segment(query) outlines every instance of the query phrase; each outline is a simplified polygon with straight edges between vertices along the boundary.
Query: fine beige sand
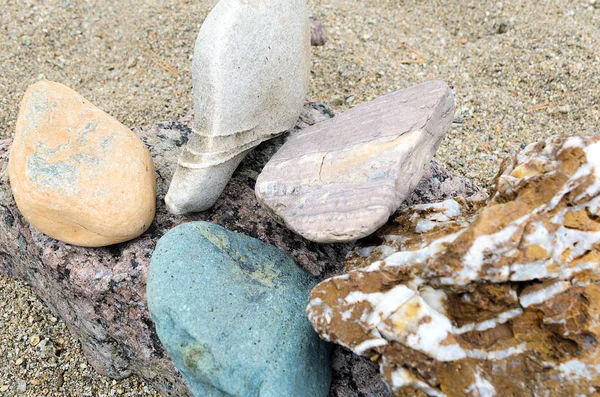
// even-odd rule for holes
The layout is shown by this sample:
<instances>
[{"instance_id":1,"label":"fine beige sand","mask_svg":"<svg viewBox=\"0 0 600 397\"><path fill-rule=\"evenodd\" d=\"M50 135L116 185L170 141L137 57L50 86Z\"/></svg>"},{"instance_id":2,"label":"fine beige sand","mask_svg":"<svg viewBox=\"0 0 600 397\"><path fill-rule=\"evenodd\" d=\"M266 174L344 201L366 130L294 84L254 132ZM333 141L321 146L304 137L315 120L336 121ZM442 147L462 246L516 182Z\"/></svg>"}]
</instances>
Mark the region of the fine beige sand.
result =
<instances>
[{"instance_id":1,"label":"fine beige sand","mask_svg":"<svg viewBox=\"0 0 600 397\"><path fill-rule=\"evenodd\" d=\"M331 104L338 113L386 93L432 79L443 79L456 89L457 101L455 121L436 158L450 169L468 177L487 189L504 156L524 145L557 134L597 134L600 116L600 0L545 0L541 1L401 0L309 0L313 18L323 23L329 39L325 47L313 48L311 98ZM68 85L128 126L156 123L189 113L192 108L190 67L193 46L198 29L215 1L205 0L86 0L0 0L0 137L12 136L20 101L27 87L40 79L49 79ZM97 375L81 354L79 344L26 285L0 276L0 396L156 396L156 392L136 377L118 382Z\"/></svg>"}]
</instances>

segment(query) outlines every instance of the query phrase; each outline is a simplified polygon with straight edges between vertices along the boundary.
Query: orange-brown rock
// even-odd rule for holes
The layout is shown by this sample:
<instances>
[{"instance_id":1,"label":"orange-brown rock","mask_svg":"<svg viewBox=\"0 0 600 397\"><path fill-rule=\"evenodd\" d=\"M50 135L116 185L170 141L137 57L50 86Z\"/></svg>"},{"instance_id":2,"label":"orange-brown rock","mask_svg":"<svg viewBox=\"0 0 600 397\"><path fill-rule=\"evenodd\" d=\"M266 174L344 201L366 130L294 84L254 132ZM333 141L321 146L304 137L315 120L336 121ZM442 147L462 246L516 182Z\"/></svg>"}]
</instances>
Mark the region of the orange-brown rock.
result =
<instances>
[{"instance_id":1,"label":"orange-brown rock","mask_svg":"<svg viewBox=\"0 0 600 397\"><path fill-rule=\"evenodd\" d=\"M357 248L347 261L346 274L324 280L312 292L307 314L321 337L346 347L379 363L382 375L397 396L591 396L600 393L600 188L600 137L555 137L527 147L520 153L504 162L495 182L495 191L488 203L454 200L409 208L378 234L381 245Z\"/></svg>"},{"instance_id":2,"label":"orange-brown rock","mask_svg":"<svg viewBox=\"0 0 600 397\"><path fill-rule=\"evenodd\" d=\"M49 236L70 244L93 247L109 245L133 239L143 233L151 225L155 212L155 198L156 192L153 162L145 145L133 132L69 88L58 83L43 81L35 84L28 89L23 99L17 122L15 137L9 157L9 177L15 201L24 217L35 227Z\"/></svg>"}]
</instances>

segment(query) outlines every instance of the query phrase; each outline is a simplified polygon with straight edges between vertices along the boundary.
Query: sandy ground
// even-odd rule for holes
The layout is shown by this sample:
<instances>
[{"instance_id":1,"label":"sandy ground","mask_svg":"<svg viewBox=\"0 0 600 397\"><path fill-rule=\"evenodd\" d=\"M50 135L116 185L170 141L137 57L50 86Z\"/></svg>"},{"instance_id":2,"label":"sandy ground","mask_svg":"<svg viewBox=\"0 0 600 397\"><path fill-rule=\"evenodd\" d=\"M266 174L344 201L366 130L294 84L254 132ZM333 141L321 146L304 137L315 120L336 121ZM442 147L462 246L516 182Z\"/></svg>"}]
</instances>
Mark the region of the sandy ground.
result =
<instances>
[{"instance_id":1,"label":"sandy ground","mask_svg":"<svg viewBox=\"0 0 600 397\"><path fill-rule=\"evenodd\" d=\"M311 98L332 104L339 112L388 92L433 79L446 80L457 92L456 120L436 157L449 168L487 187L504 156L526 144L557 134L597 134L600 115L600 0L556 0L487 2L460 0L441 1L397 0L309 0L314 19L324 22L329 39L325 47L314 48ZM43 78L58 81L73 88L128 126L155 123L188 113L192 110L190 69L195 35L214 1L166 0L43 0L0 0L0 137L12 136L21 97L29 85ZM147 396L157 394L136 377L118 383L97 375L87 363L62 322L53 317L27 286L0 276L0 396Z\"/></svg>"}]
</instances>

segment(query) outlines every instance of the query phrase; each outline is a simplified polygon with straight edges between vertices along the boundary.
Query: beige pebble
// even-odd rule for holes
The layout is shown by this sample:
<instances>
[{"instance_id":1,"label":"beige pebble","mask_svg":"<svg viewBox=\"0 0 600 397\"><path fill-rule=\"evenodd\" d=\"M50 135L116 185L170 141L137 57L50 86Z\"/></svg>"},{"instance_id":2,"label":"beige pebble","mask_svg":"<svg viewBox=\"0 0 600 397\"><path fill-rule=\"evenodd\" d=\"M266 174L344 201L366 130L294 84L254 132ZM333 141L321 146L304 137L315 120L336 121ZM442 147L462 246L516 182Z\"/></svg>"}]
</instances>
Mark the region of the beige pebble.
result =
<instances>
[{"instance_id":1,"label":"beige pebble","mask_svg":"<svg viewBox=\"0 0 600 397\"><path fill-rule=\"evenodd\" d=\"M153 163L147 148L134 133L71 89L58 83L43 81L32 85L25 94L17 121L16 132L9 159L9 176L14 197L21 213L36 228L49 236L70 244L92 247L104 246L130 240L142 234L151 224L155 213L155 179Z\"/></svg>"},{"instance_id":2,"label":"beige pebble","mask_svg":"<svg viewBox=\"0 0 600 397\"><path fill-rule=\"evenodd\" d=\"M37 335L35 335L30 338L30 344L33 346L37 346L40 342L40 337Z\"/></svg>"}]
</instances>

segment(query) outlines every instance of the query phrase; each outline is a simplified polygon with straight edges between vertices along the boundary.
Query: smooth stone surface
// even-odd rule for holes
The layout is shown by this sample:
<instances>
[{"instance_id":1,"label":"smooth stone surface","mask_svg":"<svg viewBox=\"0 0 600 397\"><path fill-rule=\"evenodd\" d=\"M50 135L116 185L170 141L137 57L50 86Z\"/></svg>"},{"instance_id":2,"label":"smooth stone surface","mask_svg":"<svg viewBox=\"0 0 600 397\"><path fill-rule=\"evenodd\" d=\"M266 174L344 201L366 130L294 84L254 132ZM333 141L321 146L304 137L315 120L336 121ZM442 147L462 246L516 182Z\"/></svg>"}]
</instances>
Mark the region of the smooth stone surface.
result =
<instances>
[{"instance_id":1,"label":"smooth stone surface","mask_svg":"<svg viewBox=\"0 0 600 397\"><path fill-rule=\"evenodd\" d=\"M6 173L11 139L0 140L0 272L27 282L55 315L66 323L70 331L80 342L87 361L101 374L118 380L134 373L144 379L164 396L177 397L192 396L186 384L157 337L145 300L146 277L151 255L159 238L170 229L183 222L200 220L209 221L276 246L293 257L302 268L321 280L339 272L351 244L315 244L303 238L276 223L257 202L254 192L256 177L268 160L284 142L283 136L262 144L244 160L212 210L184 217L172 215L165 207L164 197L175 168L178 151L186 142L191 132L192 117L183 118L134 130L149 148L155 163L157 183L157 215L150 229L138 239L104 248L88 249L58 242L35 229L22 217L15 204ZM387 387L378 375L378 367L367 359L336 346L332 359L333 380L330 392L331 397L387 396ZM438 201L459 195L480 196L481 192L471 181L449 173L433 160L423 179L403 206ZM309 103L305 107L296 127L290 134L333 116L332 110L318 103Z\"/></svg>"},{"instance_id":2,"label":"smooth stone surface","mask_svg":"<svg viewBox=\"0 0 600 397\"><path fill-rule=\"evenodd\" d=\"M9 175L14 198L23 216L36 228L53 238L71 244L89 247L105 246L130 240L142 234L152 223L155 213L156 184L152 159L144 143L129 129L66 86L55 82L43 81L31 86L25 94L18 117L15 136L9 159Z\"/></svg>"},{"instance_id":3,"label":"smooth stone surface","mask_svg":"<svg viewBox=\"0 0 600 397\"><path fill-rule=\"evenodd\" d=\"M259 200L279 222L309 240L317 242L348 242L367 236L383 225L413 191L451 124L454 106L454 96L450 88L442 81L431 81L381 97L371 102L360 105L331 120L306 129L290 138L265 167L257 180L256 193Z\"/></svg>"},{"instance_id":4,"label":"smooth stone surface","mask_svg":"<svg viewBox=\"0 0 600 397\"><path fill-rule=\"evenodd\" d=\"M206 222L191 222L176 227L161 238L153 254L147 281L148 306L159 337L196 397L256 396L273 397L285 396L306 397L328 396L331 380L331 370L329 362L330 347L317 336L303 312L311 289L317 281L297 266L293 259L279 249L255 239Z\"/></svg>"},{"instance_id":5,"label":"smooth stone surface","mask_svg":"<svg viewBox=\"0 0 600 397\"><path fill-rule=\"evenodd\" d=\"M234 171L248 152L257 145L293 127L299 116L309 88L310 68L310 27L306 0L220 0L203 23L196 42L193 61L194 111L197 115L190 140L180 156L177 169L166 197L167 208L175 214L203 211L214 205Z\"/></svg>"},{"instance_id":6,"label":"smooth stone surface","mask_svg":"<svg viewBox=\"0 0 600 397\"><path fill-rule=\"evenodd\" d=\"M315 328L324 339L341 345L379 364L381 374L397 397L421 395L455 397L508 396L596 396L600 391L600 137L553 137L531 145L503 163L495 183L495 191L489 202L455 199L410 207L377 234L375 245L365 244L356 248L346 262L346 273L326 280L313 289L307 313Z\"/></svg>"}]
</instances>

